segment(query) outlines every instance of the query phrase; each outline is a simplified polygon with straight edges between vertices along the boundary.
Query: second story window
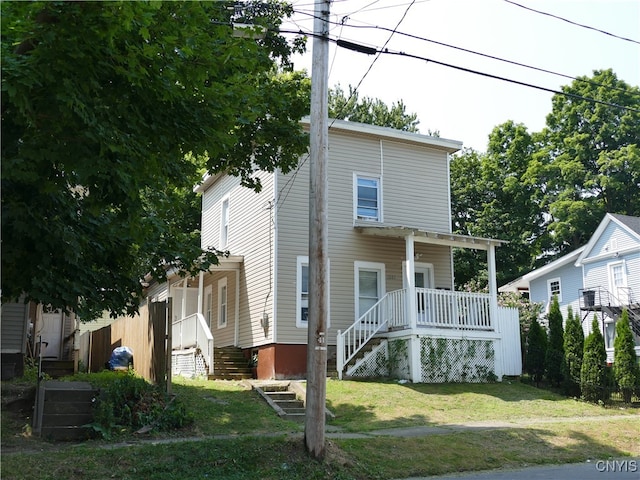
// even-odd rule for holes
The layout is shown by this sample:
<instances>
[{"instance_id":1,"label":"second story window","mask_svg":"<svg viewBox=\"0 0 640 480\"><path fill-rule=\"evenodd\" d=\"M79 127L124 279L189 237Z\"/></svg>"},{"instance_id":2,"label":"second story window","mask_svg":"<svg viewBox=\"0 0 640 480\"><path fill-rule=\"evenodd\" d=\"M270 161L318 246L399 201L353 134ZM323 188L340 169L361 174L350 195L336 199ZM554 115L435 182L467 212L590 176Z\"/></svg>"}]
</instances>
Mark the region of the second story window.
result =
<instances>
[{"instance_id":1,"label":"second story window","mask_svg":"<svg viewBox=\"0 0 640 480\"><path fill-rule=\"evenodd\" d=\"M221 208L220 239L220 244L219 248L223 249L227 247L228 240L229 220L229 199L227 196L222 202Z\"/></svg>"},{"instance_id":2,"label":"second story window","mask_svg":"<svg viewBox=\"0 0 640 480\"><path fill-rule=\"evenodd\" d=\"M354 198L356 219L375 221L382 222L381 199L381 183L379 177L355 175L354 188Z\"/></svg>"}]
</instances>

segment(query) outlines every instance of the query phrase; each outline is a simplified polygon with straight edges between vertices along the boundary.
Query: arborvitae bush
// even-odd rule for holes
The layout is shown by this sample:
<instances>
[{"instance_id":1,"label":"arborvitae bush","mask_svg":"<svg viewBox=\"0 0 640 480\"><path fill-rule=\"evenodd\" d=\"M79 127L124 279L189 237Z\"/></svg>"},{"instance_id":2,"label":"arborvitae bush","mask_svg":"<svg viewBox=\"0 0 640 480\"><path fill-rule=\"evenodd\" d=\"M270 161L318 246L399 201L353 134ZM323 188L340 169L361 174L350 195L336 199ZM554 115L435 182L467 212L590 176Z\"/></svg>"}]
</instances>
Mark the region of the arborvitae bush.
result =
<instances>
[{"instance_id":1,"label":"arborvitae bush","mask_svg":"<svg viewBox=\"0 0 640 480\"><path fill-rule=\"evenodd\" d=\"M545 356L547 345L547 336L545 331L536 319L533 319L531 323L527 338L526 363L527 372L531 375L538 387L544 375L545 369Z\"/></svg>"},{"instance_id":2,"label":"arborvitae bush","mask_svg":"<svg viewBox=\"0 0 640 480\"><path fill-rule=\"evenodd\" d=\"M606 364L606 352L604 343L604 339L600 331L600 327L596 316L594 315L591 332L587 337L585 341L584 348L583 361L581 369L581 387L582 397L587 401L593 402L604 401L609 398L609 393L607 388L608 382Z\"/></svg>"},{"instance_id":3,"label":"arborvitae bush","mask_svg":"<svg viewBox=\"0 0 640 480\"><path fill-rule=\"evenodd\" d=\"M545 370L547 379L553 386L559 386L563 379L564 364L563 327L563 320L559 305L558 298L554 295L548 317L549 323L549 334L547 347L545 357Z\"/></svg>"},{"instance_id":4,"label":"arborvitae bush","mask_svg":"<svg viewBox=\"0 0 640 480\"><path fill-rule=\"evenodd\" d=\"M628 311L625 309L616 323L616 336L614 342L614 355L613 372L615 381L623 396L625 403L630 403L634 389L640 386L640 369L635 353L633 335L629 323Z\"/></svg>"},{"instance_id":5,"label":"arborvitae bush","mask_svg":"<svg viewBox=\"0 0 640 480\"><path fill-rule=\"evenodd\" d=\"M574 315L569 305L564 334L564 354L565 360L564 364L565 372L564 379L567 395L580 396L580 388L581 370L584 348L584 334L578 312Z\"/></svg>"}]
</instances>

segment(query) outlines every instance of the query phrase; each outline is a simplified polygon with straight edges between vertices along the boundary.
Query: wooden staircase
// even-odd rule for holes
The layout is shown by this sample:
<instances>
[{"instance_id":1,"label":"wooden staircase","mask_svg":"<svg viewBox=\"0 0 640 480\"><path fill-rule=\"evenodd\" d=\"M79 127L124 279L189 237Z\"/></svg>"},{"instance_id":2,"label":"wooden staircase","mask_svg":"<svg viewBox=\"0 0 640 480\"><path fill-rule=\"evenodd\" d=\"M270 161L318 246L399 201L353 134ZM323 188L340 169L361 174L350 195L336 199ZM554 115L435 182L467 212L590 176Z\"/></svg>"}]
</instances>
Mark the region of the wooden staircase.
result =
<instances>
[{"instance_id":1,"label":"wooden staircase","mask_svg":"<svg viewBox=\"0 0 640 480\"><path fill-rule=\"evenodd\" d=\"M49 377L54 378L58 378L66 376L70 376L75 373L74 368L74 360L58 360L42 358L42 372L46 373Z\"/></svg>"},{"instance_id":2,"label":"wooden staircase","mask_svg":"<svg viewBox=\"0 0 640 480\"><path fill-rule=\"evenodd\" d=\"M37 392L35 410L33 430L42 437L53 440L81 440L89 438L94 435L94 430L88 426L93 420L93 403L99 392L86 382L66 382L51 380L42 382Z\"/></svg>"},{"instance_id":3,"label":"wooden staircase","mask_svg":"<svg viewBox=\"0 0 640 480\"><path fill-rule=\"evenodd\" d=\"M207 376L209 380L240 380L253 378L253 373L248 364L248 360L241 349L237 347L221 347L214 349L214 373Z\"/></svg>"},{"instance_id":4,"label":"wooden staircase","mask_svg":"<svg viewBox=\"0 0 640 480\"><path fill-rule=\"evenodd\" d=\"M377 347L381 344L384 339L381 337L373 337L367 342L361 346L357 354L346 364L344 369L343 378L348 379L349 375L345 373L350 369L356 365L362 360L371 352Z\"/></svg>"}]
</instances>

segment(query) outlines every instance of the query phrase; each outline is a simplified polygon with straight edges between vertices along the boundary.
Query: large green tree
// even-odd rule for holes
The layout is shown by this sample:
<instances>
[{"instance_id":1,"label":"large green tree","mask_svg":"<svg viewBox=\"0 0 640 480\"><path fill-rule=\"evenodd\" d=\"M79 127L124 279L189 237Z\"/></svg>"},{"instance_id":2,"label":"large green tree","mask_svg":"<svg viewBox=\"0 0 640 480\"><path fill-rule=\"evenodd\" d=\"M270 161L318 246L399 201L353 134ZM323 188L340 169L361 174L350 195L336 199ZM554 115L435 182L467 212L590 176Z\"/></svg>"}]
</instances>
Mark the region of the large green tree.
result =
<instances>
[{"instance_id":1,"label":"large green tree","mask_svg":"<svg viewBox=\"0 0 640 480\"><path fill-rule=\"evenodd\" d=\"M168 267L192 271L216 261L214 244L204 251L199 246L198 203L191 189L205 171L237 174L248 187L261 188L252 173L258 169L288 171L296 165L308 142L298 120L308 113L309 81L305 74L292 72L290 54L303 48L301 41L287 42L277 31L283 17L291 14L291 7L275 1L247 3L239 10L233 2L2 2L2 293L4 301L22 296L55 307L72 309L88 320L106 310L114 314L135 312L142 292L141 279L147 272L162 280ZM264 38L234 37L232 22L261 25Z\"/></svg>"},{"instance_id":2,"label":"large green tree","mask_svg":"<svg viewBox=\"0 0 640 480\"><path fill-rule=\"evenodd\" d=\"M360 99L357 90L350 85L348 96L338 83L334 88L329 90L328 107L328 116L332 118L388 127L410 132L418 132L419 121L416 113L407 113L405 103L401 100L393 103L390 107L381 100L368 97ZM429 131L428 133L437 137L439 133Z\"/></svg>"},{"instance_id":3,"label":"large green tree","mask_svg":"<svg viewBox=\"0 0 640 480\"><path fill-rule=\"evenodd\" d=\"M509 121L494 128L489 138L488 150L484 154L471 150L466 150L452 160L451 169L453 230L457 233L468 235L501 239L510 242L497 249L496 258L498 282L502 284L533 268L535 259L543 249L542 241L545 224L539 199L537 195L538 186L526 180L530 158L536 148L534 136L529 133L524 125ZM456 271L456 283L465 285L470 279L483 280L486 276L486 253L467 249L455 251Z\"/></svg>"},{"instance_id":4,"label":"large green tree","mask_svg":"<svg viewBox=\"0 0 640 480\"><path fill-rule=\"evenodd\" d=\"M560 253L572 250L586 243L606 212L640 216L640 88L631 86L618 78L612 70L595 71L592 77L580 77L562 89L563 93L554 95L552 102L552 112L547 116L546 127L542 133L544 140L531 171L531 178L542 179L545 186L544 199L547 211L551 217L548 232L553 239L555 250Z\"/></svg>"}]
</instances>

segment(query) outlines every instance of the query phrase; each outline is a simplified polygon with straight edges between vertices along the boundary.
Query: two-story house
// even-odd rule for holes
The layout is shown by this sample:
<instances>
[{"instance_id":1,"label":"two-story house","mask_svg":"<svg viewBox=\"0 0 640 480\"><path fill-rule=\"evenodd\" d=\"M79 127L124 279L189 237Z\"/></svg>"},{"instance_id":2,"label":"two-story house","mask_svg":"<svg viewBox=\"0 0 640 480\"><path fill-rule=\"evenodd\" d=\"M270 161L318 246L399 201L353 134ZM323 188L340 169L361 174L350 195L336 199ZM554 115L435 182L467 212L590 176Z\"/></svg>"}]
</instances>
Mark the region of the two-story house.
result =
<instances>
[{"instance_id":1,"label":"two-story house","mask_svg":"<svg viewBox=\"0 0 640 480\"><path fill-rule=\"evenodd\" d=\"M615 214L606 214L586 245L501 287L500 291L527 291L532 302L543 303L547 311L554 295L558 297L564 319L570 305L573 312L580 312L585 335L590 332L593 317L596 315L605 340L608 361L613 361L614 349L615 323L623 310L627 308L636 344L636 353L640 357L640 217Z\"/></svg>"},{"instance_id":2,"label":"two-story house","mask_svg":"<svg viewBox=\"0 0 640 480\"><path fill-rule=\"evenodd\" d=\"M460 142L351 122L333 121L329 130L328 209L330 314L327 334L328 356L341 376L395 375L415 381L452 381L477 380L520 373L520 346L517 311L498 308L495 278L495 250L501 241L453 234L451 230L449 156L461 148ZM212 359L211 349L230 345L241 348L249 356L258 356L258 378L304 378L306 367L308 297L309 161L305 156L294 172L255 172L263 187L259 193L242 187L238 178L224 174L206 176L196 190L202 194L202 245L230 251L230 256L199 278L179 279L168 292L173 298L174 323L188 317L195 326L182 325L182 331L201 329L204 357ZM486 251L491 281L489 294L454 291L453 248L472 248ZM368 351L364 359L355 359L358 350Z\"/></svg>"}]
</instances>

